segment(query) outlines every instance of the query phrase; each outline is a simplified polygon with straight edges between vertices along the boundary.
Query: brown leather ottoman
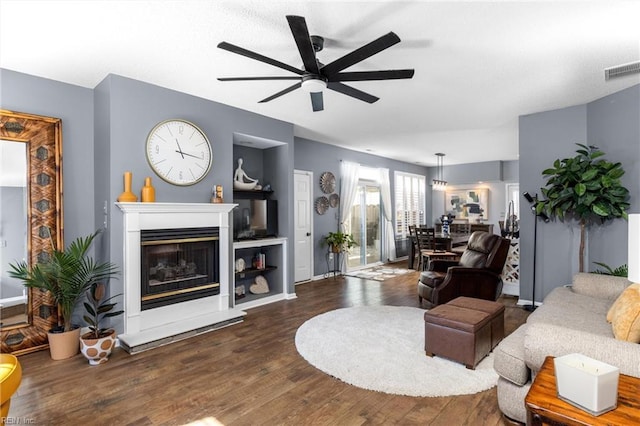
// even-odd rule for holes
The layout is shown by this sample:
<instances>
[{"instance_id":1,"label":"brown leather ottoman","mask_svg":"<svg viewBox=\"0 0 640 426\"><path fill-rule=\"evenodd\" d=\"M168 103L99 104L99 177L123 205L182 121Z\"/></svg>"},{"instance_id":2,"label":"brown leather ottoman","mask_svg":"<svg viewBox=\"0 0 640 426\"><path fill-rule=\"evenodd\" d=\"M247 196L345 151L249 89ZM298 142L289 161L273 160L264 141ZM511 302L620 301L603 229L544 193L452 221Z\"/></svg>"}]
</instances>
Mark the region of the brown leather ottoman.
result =
<instances>
[{"instance_id":1,"label":"brown leather ottoman","mask_svg":"<svg viewBox=\"0 0 640 426\"><path fill-rule=\"evenodd\" d=\"M491 315L491 350L493 350L504 337L504 314L505 308L502 303L469 297L458 297L458 298L451 300L448 304L455 306L482 311Z\"/></svg>"},{"instance_id":2,"label":"brown leather ottoman","mask_svg":"<svg viewBox=\"0 0 640 426\"><path fill-rule=\"evenodd\" d=\"M494 348L493 340L500 341L500 329L504 335L503 319L504 307L501 303L487 301L490 305L474 303L481 300L470 298L458 298L446 304L437 306L425 313L425 351L428 356L438 355L464 364L467 368L472 369ZM494 340L492 334L492 325L496 330L496 335ZM502 328L499 326L502 318Z\"/></svg>"}]
</instances>

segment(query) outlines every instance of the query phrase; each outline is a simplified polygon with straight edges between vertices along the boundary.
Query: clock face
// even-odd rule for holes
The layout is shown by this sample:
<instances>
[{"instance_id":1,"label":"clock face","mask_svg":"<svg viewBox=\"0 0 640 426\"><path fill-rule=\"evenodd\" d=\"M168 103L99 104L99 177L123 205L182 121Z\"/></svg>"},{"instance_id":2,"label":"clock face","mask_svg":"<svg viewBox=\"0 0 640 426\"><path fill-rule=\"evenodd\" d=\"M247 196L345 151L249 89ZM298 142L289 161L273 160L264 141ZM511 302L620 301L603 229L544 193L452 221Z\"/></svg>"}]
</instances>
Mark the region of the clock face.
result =
<instances>
[{"instance_id":1,"label":"clock face","mask_svg":"<svg viewBox=\"0 0 640 426\"><path fill-rule=\"evenodd\" d=\"M212 153L211 146L206 136L198 127L191 123L183 120L168 120L160 123L154 127L147 138L146 147L146 153L149 164L156 174L165 181L175 185L185 186L195 184L204 178L210 170L212 162Z\"/></svg>"}]
</instances>

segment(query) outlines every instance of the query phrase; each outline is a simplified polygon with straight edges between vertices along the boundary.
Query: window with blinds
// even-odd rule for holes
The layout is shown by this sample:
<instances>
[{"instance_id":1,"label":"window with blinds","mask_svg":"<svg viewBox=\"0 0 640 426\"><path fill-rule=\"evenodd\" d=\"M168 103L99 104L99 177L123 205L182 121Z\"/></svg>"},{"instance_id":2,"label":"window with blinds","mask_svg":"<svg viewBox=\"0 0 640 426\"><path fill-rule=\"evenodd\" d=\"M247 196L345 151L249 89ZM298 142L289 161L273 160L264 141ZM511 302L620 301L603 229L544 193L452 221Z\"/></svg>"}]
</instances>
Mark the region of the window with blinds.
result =
<instances>
[{"instance_id":1,"label":"window with blinds","mask_svg":"<svg viewBox=\"0 0 640 426\"><path fill-rule=\"evenodd\" d=\"M396 239L403 239L409 237L409 226L414 225L425 224L425 196L426 180L425 176L396 171L394 172L395 187L396 221Z\"/></svg>"}]
</instances>

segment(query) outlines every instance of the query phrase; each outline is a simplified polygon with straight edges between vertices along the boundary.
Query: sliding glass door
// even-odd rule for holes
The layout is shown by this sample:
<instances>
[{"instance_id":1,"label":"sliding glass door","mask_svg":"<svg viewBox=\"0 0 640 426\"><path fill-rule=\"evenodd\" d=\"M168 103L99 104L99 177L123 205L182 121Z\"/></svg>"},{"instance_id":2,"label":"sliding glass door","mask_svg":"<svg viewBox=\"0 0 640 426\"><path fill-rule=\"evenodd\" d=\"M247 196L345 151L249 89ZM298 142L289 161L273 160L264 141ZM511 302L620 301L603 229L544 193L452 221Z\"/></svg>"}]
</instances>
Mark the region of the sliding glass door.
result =
<instances>
[{"instance_id":1,"label":"sliding glass door","mask_svg":"<svg viewBox=\"0 0 640 426\"><path fill-rule=\"evenodd\" d=\"M348 269L355 269L381 261L381 214L380 189L378 185L374 183L359 183L356 199L351 209L351 220L350 218L351 231L358 246L353 247L347 261Z\"/></svg>"}]
</instances>

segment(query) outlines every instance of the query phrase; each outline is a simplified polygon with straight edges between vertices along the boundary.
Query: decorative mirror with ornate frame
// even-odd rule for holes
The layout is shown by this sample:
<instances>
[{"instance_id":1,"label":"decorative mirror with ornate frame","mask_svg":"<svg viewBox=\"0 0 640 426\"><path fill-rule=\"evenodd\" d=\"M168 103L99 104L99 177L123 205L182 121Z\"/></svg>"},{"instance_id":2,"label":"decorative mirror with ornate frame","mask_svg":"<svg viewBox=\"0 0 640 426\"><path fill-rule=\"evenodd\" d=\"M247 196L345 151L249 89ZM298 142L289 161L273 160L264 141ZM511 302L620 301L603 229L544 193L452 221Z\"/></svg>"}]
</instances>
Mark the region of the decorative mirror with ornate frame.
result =
<instances>
[{"instance_id":1,"label":"decorative mirror with ornate frame","mask_svg":"<svg viewBox=\"0 0 640 426\"><path fill-rule=\"evenodd\" d=\"M62 139L60 119L10 111L0 109L0 156L10 156L14 158L0 159L3 163L0 175L8 174L10 169L3 164L19 163L24 155L25 163L23 184L17 183L22 178L0 176L0 196L2 200L0 211L0 237L2 274L0 285L0 310L13 314L7 316L0 312L0 352L5 353L23 354L48 347L47 332L58 323L57 307L48 293L35 289L27 289L25 302L21 302L21 297L11 297L20 283L12 282L6 273L8 263L25 259L32 263L47 259L53 243L58 247L63 247L62 180ZM6 194L18 194L10 205L4 202ZM9 311L10 305L17 306L22 312ZM17 217L15 210L24 212L23 217ZM17 251L10 251L10 247L18 247ZM25 306L20 309L19 304L26 302ZM23 209L17 208L24 203Z\"/></svg>"}]
</instances>

